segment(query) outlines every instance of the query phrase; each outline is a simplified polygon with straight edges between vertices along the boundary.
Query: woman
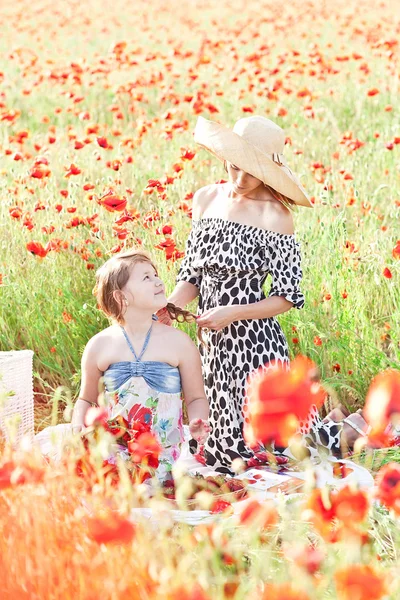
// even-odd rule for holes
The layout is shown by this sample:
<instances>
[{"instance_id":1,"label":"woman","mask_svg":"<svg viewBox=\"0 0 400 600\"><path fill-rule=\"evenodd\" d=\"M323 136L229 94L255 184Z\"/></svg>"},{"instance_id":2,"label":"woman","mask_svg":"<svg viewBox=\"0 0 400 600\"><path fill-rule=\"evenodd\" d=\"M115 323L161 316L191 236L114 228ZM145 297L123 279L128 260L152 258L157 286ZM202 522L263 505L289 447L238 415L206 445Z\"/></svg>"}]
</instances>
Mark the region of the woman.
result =
<instances>
[{"instance_id":1,"label":"woman","mask_svg":"<svg viewBox=\"0 0 400 600\"><path fill-rule=\"evenodd\" d=\"M297 205L312 207L303 187L287 165L283 155L285 136L282 129L266 118L253 116L238 121L232 131L218 124L200 117L195 130L195 140L223 161L229 177L229 183L209 185L197 191L193 199L193 224L175 288L168 300L182 308L199 296L197 324L203 328L204 345L200 347L205 387L210 406L210 422L212 430L205 447L206 463L216 471L230 473L233 459L241 458L253 464L257 460L243 439L243 423L247 406L246 385L248 376L260 368L268 369L270 361L289 364L287 341L275 317L294 307L301 309L305 302L299 286L302 276L299 245L295 238L291 208ZM301 432L306 445L322 444L335 453L340 451L341 426L328 419L323 424L316 411L311 417L312 425L306 424ZM272 285L268 297L264 295L263 286L269 273L272 277Z\"/></svg>"}]
</instances>

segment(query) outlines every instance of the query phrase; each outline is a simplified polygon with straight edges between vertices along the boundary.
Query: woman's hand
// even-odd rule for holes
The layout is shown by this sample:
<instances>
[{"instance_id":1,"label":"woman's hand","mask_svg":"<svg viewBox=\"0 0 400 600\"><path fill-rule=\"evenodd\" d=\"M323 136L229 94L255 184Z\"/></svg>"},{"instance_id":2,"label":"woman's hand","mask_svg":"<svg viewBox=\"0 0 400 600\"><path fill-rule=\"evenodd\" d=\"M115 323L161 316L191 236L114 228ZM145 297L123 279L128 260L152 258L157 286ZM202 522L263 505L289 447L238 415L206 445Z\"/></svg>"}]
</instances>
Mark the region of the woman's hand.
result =
<instances>
[{"instance_id":1,"label":"woman's hand","mask_svg":"<svg viewBox=\"0 0 400 600\"><path fill-rule=\"evenodd\" d=\"M158 318L159 322L169 326L173 325L169 313L165 306L164 308L161 309L157 311L156 315Z\"/></svg>"},{"instance_id":2,"label":"woman's hand","mask_svg":"<svg viewBox=\"0 0 400 600\"><path fill-rule=\"evenodd\" d=\"M236 306L217 306L217 307L210 309L206 311L196 319L196 324L202 328L206 328L218 331L222 330L236 320Z\"/></svg>"},{"instance_id":3,"label":"woman's hand","mask_svg":"<svg viewBox=\"0 0 400 600\"><path fill-rule=\"evenodd\" d=\"M207 421L199 418L197 419L192 419L189 424L189 430L192 438L201 444L204 444L205 440L206 440L211 429Z\"/></svg>"}]
</instances>

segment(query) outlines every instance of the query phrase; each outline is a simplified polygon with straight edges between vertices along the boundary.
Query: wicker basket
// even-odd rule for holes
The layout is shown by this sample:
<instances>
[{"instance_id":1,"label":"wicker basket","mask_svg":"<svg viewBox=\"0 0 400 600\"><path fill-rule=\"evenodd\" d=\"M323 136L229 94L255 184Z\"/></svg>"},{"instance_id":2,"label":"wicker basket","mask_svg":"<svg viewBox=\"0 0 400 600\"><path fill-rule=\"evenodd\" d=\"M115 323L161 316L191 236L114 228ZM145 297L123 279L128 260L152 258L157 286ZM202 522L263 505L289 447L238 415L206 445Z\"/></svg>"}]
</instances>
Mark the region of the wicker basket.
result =
<instances>
[{"instance_id":1,"label":"wicker basket","mask_svg":"<svg viewBox=\"0 0 400 600\"><path fill-rule=\"evenodd\" d=\"M4 436L6 440L16 444L24 435L33 438L34 428L33 376L32 375L33 350L22 350L20 351L0 352L0 436Z\"/></svg>"}]
</instances>

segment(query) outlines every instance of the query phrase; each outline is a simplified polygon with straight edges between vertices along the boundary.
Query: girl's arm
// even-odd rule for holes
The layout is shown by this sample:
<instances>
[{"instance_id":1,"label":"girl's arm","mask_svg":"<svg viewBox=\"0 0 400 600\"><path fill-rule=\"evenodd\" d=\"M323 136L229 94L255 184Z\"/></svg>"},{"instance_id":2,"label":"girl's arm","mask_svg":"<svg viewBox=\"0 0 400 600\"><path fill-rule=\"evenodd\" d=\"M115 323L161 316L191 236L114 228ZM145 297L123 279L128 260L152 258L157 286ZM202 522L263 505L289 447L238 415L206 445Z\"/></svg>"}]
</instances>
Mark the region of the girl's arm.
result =
<instances>
[{"instance_id":1,"label":"girl's arm","mask_svg":"<svg viewBox=\"0 0 400 600\"><path fill-rule=\"evenodd\" d=\"M100 380L103 374L98 368L97 363L96 341L93 339L88 342L82 355L81 368L81 386L79 396L75 404L72 417L72 425L74 430L79 431L83 428L86 413L92 404L97 404L98 396L100 392Z\"/></svg>"},{"instance_id":2,"label":"girl's arm","mask_svg":"<svg viewBox=\"0 0 400 600\"><path fill-rule=\"evenodd\" d=\"M202 443L205 439L210 429L208 424L209 412L209 405L205 394L201 366L200 354L196 346L187 335L182 333L179 356L180 355L179 365L183 394L187 409L190 431L193 437Z\"/></svg>"}]
</instances>

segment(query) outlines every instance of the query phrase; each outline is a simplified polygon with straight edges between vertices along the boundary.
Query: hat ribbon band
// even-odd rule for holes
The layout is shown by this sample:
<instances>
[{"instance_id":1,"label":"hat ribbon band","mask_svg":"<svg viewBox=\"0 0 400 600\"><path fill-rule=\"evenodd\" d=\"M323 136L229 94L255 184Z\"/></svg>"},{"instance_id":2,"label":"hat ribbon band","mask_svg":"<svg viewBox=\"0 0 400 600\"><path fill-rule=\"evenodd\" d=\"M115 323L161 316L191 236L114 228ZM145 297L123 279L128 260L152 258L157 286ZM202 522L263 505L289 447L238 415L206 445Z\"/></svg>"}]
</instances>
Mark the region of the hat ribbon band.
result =
<instances>
[{"instance_id":1,"label":"hat ribbon band","mask_svg":"<svg viewBox=\"0 0 400 600\"><path fill-rule=\"evenodd\" d=\"M284 162L284 158L283 154L277 153L271 153L273 154L269 155L276 164L280 166L284 166L293 178L294 179L295 177L292 171L288 165Z\"/></svg>"},{"instance_id":2,"label":"hat ribbon band","mask_svg":"<svg viewBox=\"0 0 400 600\"><path fill-rule=\"evenodd\" d=\"M279 153L272 153L272 160L277 164L280 166L283 166L284 163L283 162L281 159L281 156L283 160L283 155Z\"/></svg>"}]
</instances>

